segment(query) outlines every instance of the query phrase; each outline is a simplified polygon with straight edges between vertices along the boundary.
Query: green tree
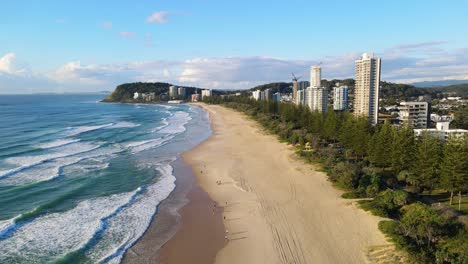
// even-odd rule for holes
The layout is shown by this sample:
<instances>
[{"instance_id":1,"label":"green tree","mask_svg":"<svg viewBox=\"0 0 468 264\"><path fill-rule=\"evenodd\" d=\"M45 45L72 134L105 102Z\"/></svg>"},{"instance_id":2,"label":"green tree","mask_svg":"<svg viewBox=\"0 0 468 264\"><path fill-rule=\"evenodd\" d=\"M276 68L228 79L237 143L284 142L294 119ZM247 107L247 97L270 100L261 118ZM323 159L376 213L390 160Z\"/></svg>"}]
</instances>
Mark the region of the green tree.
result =
<instances>
[{"instance_id":1,"label":"green tree","mask_svg":"<svg viewBox=\"0 0 468 264\"><path fill-rule=\"evenodd\" d=\"M412 165L410 177L409 175L408 180L415 187L419 188L419 191L429 190L429 191L433 190L438 182L439 175L440 171L441 151L441 140L426 133L424 133L416 140L417 144L415 161Z\"/></svg>"},{"instance_id":2,"label":"green tree","mask_svg":"<svg viewBox=\"0 0 468 264\"><path fill-rule=\"evenodd\" d=\"M461 138L452 137L448 141L444 146L443 157L443 161L441 167L441 176L442 174L441 184L443 188L450 192L450 205L452 205L453 199L453 193L458 191L459 201L459 211L461 208L461 193L468 189L468 164L467 160L468 154L468 141L467 137Z\"/></svg>"},{"instance_id":3,"label":"green tree","mask_svg":"<svg viewBox=\"0 0 468 264\"><path fill-rule=\"evenodd\" d=\"M330 141L334 141L336 140L337 130L337 116L335 112L336 111L330 110L332 111L327 112L326 117L325 117L322 129L322 135L326 140Z\"/></svg>"},{"instance_id":4,"label":"green tree","mask_svg":"<svg viewBox=\"0 0 468 264\"><path fill-rule=\"evenodd\" d=\"M393 142L390 147L391 153L391 167L395 174L398 174L404 171L409 169L414 160L415 154L415 145L414 134L412 130L406 127L399 130L393 129Z\"/></svg>"},{"instance_id":5,"label":"green tree","mask_svg":"<svg viewBox=\"0 0 468 264\"><path fill-rule=\"evenodd\" d=\"M450 230L447 226L454 224L455 220L449 217L446 217L437 211L437 210L418 202L402 207L403 215L400 220L400 224L403 230L404 235L413 239L416 244L420 246L425 246L432 247L437 240L441 238L441 236L447 235Z\"/></svg>"},{"instance_id":6,"label":"green tree","mask_svg":"<svg viewBox=\"0 0 468 264\"><path fill-rule=\"evenodd\" d=\"M375 166L383 168L390 166L391 162L391 147L393 144L393 138L394 131L393 133L394 128L387 121L379 128L377 132L375 132L371 138L369 146L369 159L371 163Z\"/></svg>"}]
</instances>

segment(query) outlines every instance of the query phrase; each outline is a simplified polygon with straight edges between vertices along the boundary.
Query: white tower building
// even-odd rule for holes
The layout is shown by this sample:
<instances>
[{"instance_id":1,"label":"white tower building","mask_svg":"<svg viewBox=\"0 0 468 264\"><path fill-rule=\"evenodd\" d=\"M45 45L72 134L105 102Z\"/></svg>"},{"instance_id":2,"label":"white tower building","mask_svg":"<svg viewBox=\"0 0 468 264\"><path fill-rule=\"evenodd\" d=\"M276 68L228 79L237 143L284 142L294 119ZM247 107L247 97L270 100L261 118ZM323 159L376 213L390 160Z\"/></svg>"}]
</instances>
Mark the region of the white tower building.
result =
<instances>
[{"instance_id":1,"label":"white tower building","mask_svg":"<svg viewBox=\"0 0 468 264\"><path fill-rule=\"evenodd\" d=\"M380 83L381 62L381 58L374 58L374 53L364 53L359 60L355 60L355 69L356 73L354 101L354 114L357 116L364 116L369 118L369 122L373 125L377 124L378 120L379 87Z\"/></svg>"},{"instance_id":2,"label":"white tower building","mask_svg":"<svg viewBox=\"0 0 468 264\"><path fill-rule=\"evenodd\" d=\"M345 110L347 109L348 101L348 86L345 85L345 86L334 87L334 91L333 98L334 98L333 105L334 110L341 111Z\"/></svg>"},{"instance_id":3,"label":"white tower building","mask_svg":"<svg viewBox=\"0 0 468 264\"><path fill-rule=\"evenodd\" d=\"M321 69L320 65L314 65L316 66L311 66L310 73L310 87L321 87Z\"/></svg>"}]
</instances>

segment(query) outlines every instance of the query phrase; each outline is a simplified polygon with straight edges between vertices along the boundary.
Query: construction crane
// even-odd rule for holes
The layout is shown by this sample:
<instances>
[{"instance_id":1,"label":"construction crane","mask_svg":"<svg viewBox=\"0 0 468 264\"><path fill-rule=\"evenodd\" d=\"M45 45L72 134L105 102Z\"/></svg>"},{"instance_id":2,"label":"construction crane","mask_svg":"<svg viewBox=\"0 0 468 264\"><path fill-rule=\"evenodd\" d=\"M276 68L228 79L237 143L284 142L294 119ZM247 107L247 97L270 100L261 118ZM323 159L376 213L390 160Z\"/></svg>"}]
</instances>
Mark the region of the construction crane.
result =
<instances>
[{"instance_id":1,"label":"construction crane","mask_svg":"<svg viewBox=\"0 0 468 264\"><path fill-rule=\"evenodd\" d=\"M294 73L291 73L293 77L292 80L296 82L300 80L302 77L301 75L299 78L296 77Z\"/></svg>"}]
</instances>

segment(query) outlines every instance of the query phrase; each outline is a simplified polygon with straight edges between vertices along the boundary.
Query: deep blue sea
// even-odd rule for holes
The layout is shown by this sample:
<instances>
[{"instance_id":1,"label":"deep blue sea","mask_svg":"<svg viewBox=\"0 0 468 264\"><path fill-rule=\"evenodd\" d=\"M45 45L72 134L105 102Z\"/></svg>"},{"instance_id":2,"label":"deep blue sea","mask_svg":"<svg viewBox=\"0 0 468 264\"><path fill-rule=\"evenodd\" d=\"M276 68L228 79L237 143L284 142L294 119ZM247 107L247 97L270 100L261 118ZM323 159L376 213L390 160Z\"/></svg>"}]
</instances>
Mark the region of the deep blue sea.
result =
<instances>
[{"instance_id":1,"label":"deep blue sea","mask_svg":"<svg viewBox=\"0 0 468 264\"><path fill-rule=\"evenodd\" d=\"M158 203L167 198L176 185L171 164L180 153L193 147L208 137L210 133L208 115L197 107L185 105L139 105L98 103L104 95L0 95L0 263L119 263L123 253L143 235L157 211Z\"/></svg>"}]
</instances>

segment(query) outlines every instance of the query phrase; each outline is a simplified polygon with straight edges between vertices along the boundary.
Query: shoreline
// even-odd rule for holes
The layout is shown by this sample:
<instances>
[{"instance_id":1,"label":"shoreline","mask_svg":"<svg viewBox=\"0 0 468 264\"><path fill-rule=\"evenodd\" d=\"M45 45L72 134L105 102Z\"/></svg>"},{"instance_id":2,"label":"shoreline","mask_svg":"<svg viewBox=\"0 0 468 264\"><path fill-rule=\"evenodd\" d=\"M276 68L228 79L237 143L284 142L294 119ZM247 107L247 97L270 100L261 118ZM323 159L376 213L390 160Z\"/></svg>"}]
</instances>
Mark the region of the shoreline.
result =
<instances>
[{"instance_id":1,"label":"shoreline","mask_svg":"<svg viewBox=\"0 0 468 264\"><path fill-rule=\"evenodd\" d=\"M375 250L392 251L394 247L378 229L378 223L382 218L374 216L358 208L355 202L341 198L342 191L335 189L327 179L325 173L318 171L316 167L301 160L296 156L293 147L279 142L275 136L265 133L257 123L238 112L221 106L196 104L209 112L213 134L210 138L191 150L183 153L182 157L193 168L199 185L219 204L224 206L224 224L228 233L228 244L217 253L216 263L368 263Z\"/></svg>"},{"instance_id":2,"label":"shoreline","mask_svg":"<svg viewBox=\"0 0 468 264\"><path fill-rule=\"evenodd\" d=\"M121 263L131 264L150 263L191 263L198 264L213 263L217 252L225 245L224 234L224 227L222 221L222 208L218 207L214 214L212 209L214 201L209 196L197 183L191 167L180 157L172 163L176 180L176 186L172 193L158 207L158 211L153 218L150 225L141 238L125 253Z\"/></svg>"}]
</instances>

